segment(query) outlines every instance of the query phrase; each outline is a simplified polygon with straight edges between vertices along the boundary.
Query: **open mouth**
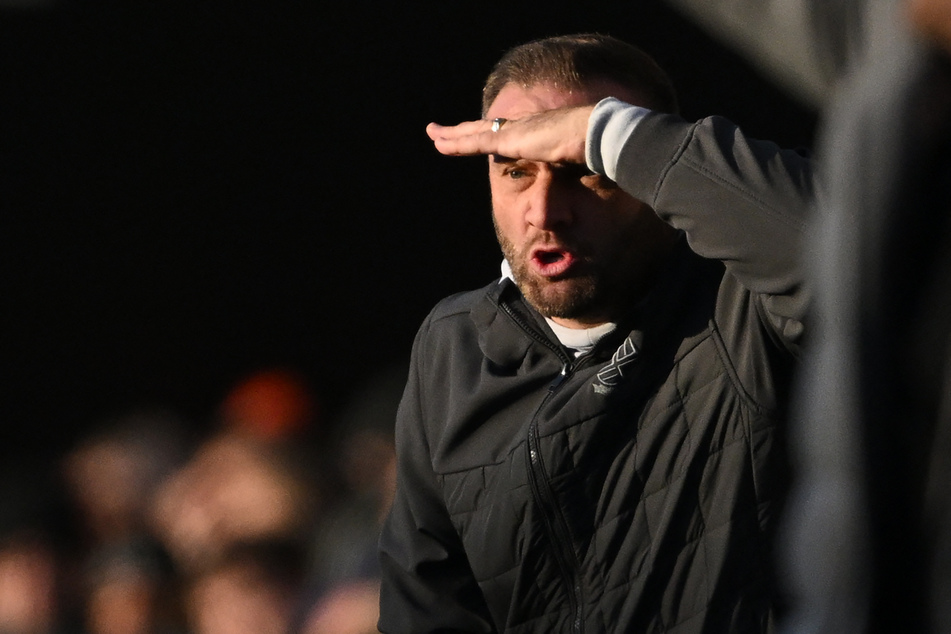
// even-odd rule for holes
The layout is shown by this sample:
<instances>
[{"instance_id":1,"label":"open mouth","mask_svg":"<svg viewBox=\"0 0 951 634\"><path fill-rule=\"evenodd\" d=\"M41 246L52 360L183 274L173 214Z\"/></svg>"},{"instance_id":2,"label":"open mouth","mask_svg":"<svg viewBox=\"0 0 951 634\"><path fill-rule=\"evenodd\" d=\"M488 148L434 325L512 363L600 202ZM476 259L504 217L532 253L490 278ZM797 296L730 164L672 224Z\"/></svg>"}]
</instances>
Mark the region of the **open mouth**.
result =
<instances>
[{"instance_id":1,"label":"open mouth","mask_svg":"<svg viewBox=\"0 0 951 634\"><path fill-rule=\"evenodd\" d=\"M545 265L555 263L563 260L565 256L563 252L559 251L538 251L535 256L538 261Z\"/></svg>"},{"instance_id":2,"label":"open mouth","mask_svg":"<svg viewBox=\"0 0 951 634\"><path fill-rule=\"evenodd\" d=\"M555 277L565 274L573 265L576 259L570 251L559 249L537 249L532 255L531 261L537 273L545 277Z\"/></svg>"}]
</instances>

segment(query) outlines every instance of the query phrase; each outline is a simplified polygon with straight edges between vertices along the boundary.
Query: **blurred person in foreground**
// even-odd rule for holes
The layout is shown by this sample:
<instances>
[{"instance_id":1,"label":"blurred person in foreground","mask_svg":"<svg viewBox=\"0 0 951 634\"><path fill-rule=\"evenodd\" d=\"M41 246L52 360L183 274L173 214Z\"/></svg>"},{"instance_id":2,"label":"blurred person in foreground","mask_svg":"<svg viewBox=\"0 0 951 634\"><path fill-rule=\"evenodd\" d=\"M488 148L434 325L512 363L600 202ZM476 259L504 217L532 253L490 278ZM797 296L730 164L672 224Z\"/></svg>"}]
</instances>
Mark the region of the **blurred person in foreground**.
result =
<instances>
[{"instance_id":1,"label":"blurred person in foreground","mask_svg":"<svg viewBox=\"0 0 951 634\"><path fill-rule=\"evenodd\" d=\"M678 117L671 82L645 53L610 37L580 35L546 39L514 48L496 65L483 90L483 119L449 127L430 125L428 132L440 152L450 155L487 155L493 219L504 257L502 276L482 289L449 297L433 310L417 334L410 375L397 420L397 493L381 539L383 574L380 628L383 632L766 632L772 630L778 605L773 562L776 523L789 478L782 440L789 382L799 352L807 303L799 259L805 218L813 193L812 166L801 155L745 136L734 124L715 116L692 124Z\"/></svg>"},{"instance_id":2,"label":"blurred person in foreground","mask_svg":"<svg viewBox=\"0 0 951 634\"><path fill-rule=\"evenodd\" d=\"M793 582L793 608L786 631L810 633L951 632L951 271L951 0L871 0L847 3L856 17L859 46L845 67L825 113L818 146L823 176L808 258L815 296L810 344L797 390L794 444L798 475L786 522L790 538L787 559ZM815 1L808 12L815 19L829 12L831 6Z\"/></svg>"}]
</instances>

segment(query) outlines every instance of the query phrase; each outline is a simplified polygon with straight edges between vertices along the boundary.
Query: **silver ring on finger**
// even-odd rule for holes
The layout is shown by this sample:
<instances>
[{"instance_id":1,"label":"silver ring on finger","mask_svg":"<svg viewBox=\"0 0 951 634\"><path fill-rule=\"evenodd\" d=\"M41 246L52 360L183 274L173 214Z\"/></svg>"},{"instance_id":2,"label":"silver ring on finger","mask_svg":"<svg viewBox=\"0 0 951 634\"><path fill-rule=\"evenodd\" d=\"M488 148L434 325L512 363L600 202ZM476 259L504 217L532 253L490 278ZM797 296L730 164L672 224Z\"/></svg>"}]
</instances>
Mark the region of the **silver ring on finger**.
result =
<instances>
[{"instance_id":1,"label":"silver ring on finger","mask_svg":"<svg viewBox=\"0 0 951 634\"><path fill-rule=\"evenodd\" d=\"M498 132L501 128L508 120L504 118L495 118L492 122L491 130L493 133Z\"/></svg>"}]
</instances>

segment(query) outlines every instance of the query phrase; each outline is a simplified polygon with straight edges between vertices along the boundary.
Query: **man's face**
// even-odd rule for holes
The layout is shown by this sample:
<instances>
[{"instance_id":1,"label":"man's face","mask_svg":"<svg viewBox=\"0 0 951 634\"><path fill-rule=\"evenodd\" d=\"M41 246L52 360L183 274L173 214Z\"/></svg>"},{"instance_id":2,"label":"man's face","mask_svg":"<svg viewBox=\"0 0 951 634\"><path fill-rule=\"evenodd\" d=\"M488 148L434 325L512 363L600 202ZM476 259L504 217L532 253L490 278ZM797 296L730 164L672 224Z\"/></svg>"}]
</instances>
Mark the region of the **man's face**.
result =
<instances>
[{"instance_id":1,"label":"man's face","mask_svg":"<svg viewBox=\"0 0 951 634\"><path fill-rule=\"evenodd\" d=\"M524 296L540 313L567 327L583 328L615 320L642 289L659 257L668 250L677 232L659 219L650 207L625 193L607 178L590 173L584 165L552 164L490 156L489 168L494 224L502 251ZM512 83L503 87L485 117L515 119L543 110L592 104L609 95L636 104L636 96L610 82L593 82L584 90L567 91L546 82L527 88Z\"/></svg>"}]
</instances>

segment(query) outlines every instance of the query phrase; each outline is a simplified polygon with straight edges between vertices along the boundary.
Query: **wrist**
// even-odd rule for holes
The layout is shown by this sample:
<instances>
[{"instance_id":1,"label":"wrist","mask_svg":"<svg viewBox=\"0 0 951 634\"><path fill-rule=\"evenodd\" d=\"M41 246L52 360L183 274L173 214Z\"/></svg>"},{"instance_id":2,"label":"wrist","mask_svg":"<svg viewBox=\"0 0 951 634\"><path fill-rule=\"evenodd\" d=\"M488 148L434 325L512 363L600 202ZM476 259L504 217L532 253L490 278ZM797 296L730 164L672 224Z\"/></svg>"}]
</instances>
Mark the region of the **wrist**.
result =
<instances>
[{"instance_id":1,"label":"wrist","mask_svg":"<svg viewBox=\"0 0 951 634\"><path fill-rule=\"evenodd\" d=\"M588 119L585 149L585 160L588 168L597 173L606 176L612 180L616 180L616 170L621 150L626 140L630 137L640 120L650 112L648 109L628 104L612 97L608 97L598 102L593 108Z\"/></svg>"}]
</instances>

